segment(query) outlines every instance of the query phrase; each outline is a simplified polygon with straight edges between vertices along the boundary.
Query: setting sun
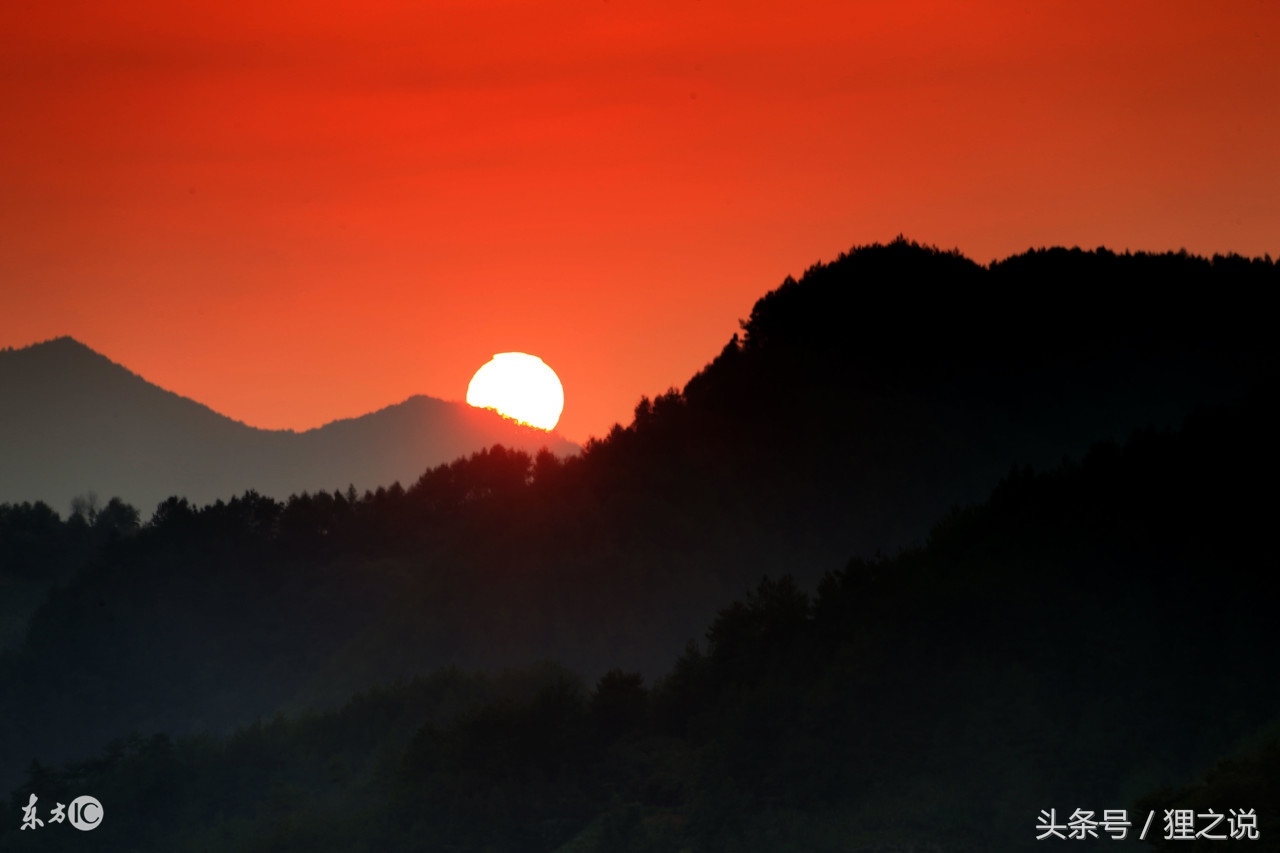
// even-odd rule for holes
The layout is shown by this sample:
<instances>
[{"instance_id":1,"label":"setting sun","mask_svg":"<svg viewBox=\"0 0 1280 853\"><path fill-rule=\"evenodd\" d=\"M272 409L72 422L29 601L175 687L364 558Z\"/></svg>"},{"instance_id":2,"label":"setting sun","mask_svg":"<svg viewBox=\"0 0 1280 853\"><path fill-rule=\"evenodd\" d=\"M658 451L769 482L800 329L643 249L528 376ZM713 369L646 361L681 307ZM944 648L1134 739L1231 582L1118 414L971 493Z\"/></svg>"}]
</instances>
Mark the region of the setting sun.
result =
<instances>
[{"instance_id":1,"label":"setting sun","mask_svg":"<svg viewBox=\"0 0 1280 853\"><path fill-rule=\"evenodd\" d=\"M493 409L503 415L535 427L550 430L556 426L564 406L563 386L555 372L538 357L518 352L498 353L476 372L469 384L466 400L472 406Z\"/></svg>"}]
</instances>

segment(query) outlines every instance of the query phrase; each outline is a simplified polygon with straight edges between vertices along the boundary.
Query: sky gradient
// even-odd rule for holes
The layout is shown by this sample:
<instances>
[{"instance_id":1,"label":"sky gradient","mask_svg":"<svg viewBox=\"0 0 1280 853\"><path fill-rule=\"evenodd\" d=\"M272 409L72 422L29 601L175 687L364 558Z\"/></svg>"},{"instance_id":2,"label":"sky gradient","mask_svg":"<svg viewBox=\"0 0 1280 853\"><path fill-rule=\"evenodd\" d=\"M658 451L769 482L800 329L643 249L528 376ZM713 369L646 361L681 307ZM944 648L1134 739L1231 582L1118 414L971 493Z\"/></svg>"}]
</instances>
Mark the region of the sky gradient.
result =
<instances>
[{"instance_id":1,"label":"sky gradient","mask_svg":"<svg viewBox=\"0 0 1280 853\"><path fill-rule=\"evenodd\" d=\"M0 64L0 347L71 335L152 381L254 426L303 429L384 407L418 392L460 401L473 372L498 351L540 355L563 379L566 403L560 431L578 442L628 418L638 397L681 384L717 352L763 292L854 245L906 236L984 261L1043 245L1280 255L1280 4L1265 2L765 2L584 0L237 4L93 1L29 3L6 14Z\"/></svg>"}]
</instances>

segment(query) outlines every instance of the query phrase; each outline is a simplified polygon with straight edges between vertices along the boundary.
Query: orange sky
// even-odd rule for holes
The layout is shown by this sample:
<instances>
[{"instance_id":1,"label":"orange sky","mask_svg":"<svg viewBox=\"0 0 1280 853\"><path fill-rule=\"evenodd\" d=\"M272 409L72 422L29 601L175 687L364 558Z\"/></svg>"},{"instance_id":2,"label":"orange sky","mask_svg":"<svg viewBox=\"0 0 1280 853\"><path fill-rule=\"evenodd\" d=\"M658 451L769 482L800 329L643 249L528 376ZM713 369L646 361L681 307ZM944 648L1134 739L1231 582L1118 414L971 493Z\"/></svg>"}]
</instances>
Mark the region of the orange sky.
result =
<instances>
[{"instance_id":1,"label":"orange sky","mask_svg":"<svg viewBox=\"0 0 1280 853\"><path fill-rule=\"evenodd\" d=\"M1280 3L1253 2L810 2L582 0L243 3L56 0L6 10L0 40L0 347L70 334L157 383L256 426L305 428L379 408L417 393L462 400L470 374L498 351L534 352L559 372L567 392L561 431L578 441L628 417L638 397L681 384L720 349L759 295L816 261L899 233L982 260L1048 244L1280 255Z\"/></svg>"}]
</instances>

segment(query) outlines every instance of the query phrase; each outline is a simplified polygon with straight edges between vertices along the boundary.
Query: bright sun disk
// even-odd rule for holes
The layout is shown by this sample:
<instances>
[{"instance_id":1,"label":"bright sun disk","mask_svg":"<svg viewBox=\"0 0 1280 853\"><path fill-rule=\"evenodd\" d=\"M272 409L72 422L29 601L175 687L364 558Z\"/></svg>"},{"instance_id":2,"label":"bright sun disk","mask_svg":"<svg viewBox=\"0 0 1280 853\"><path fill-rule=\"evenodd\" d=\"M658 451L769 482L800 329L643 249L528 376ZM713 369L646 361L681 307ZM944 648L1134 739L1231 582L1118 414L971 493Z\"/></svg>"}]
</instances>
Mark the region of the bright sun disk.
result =
<instances>
[{"instance_id":1,"label":"bright sun disk","mask_svg":"<svg viewBox=\"0 0 1280 853\"><path fill-rule=\"evenodd\" d=\"M564 405L563 387L556 373L538 357L519 352L497 353L477 371L469 383L466 400L471 406L493 409L503 415L535 427L550 430L557 424Z\"/></svg>"}]
</instances>

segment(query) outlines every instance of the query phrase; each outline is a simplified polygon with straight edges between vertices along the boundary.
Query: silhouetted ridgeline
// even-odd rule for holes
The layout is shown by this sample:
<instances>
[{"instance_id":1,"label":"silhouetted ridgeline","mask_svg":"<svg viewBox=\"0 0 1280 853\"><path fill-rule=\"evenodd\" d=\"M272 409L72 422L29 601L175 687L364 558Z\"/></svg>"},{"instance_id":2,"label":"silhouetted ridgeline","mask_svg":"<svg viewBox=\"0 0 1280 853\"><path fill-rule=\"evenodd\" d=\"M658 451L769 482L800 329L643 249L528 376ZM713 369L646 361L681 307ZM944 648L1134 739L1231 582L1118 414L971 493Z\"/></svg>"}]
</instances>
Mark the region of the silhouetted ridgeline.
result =
<instances>
[{"instance_id":1,"label":"silhouetted ridgeline","mask_svg":"<svg viewBox=\"0 0 1280 853\"><path fill-rule=\"evenodd\" d=\"M18 350L0 351L0 502L44 501L64 511L73 497L90 493L119 496L149 513L162 500L175 494L203 504L252 490L281 499L304 490L356 487L361 490L415 480L423 470L497 443L535 453L544 446L559 454L577 453L579 448L555 434L530 428L460 403L418 396L361 417L338 420L305 432L255 429L150 383L72 339L62 338Z\"/></svg>"},{"instance_id":2,"label":"silhouetted ridgeline","mask_svg":"<svg viewBox=\"0 0 1280 853\"><path fill-rule=\"evenodd\" d=\"M965 259L901 242L859 249L760 299L738 337L683 389L640 402L634 420L566 460L496 448L431 470L406 488L314 493L280 502L253 493L201 508L174 497L139 527L123 512L64 523L35 508L6 510L0 545L64 555L24 570L27 584L60 582L34 613L22 646L0 658L0 781L15 782L32 757L49 763L84 757L126 732L220 732L278 709L332 706L359 690L451 664L491 671L552 658L592 679L611 668L661 674L725 603L769 576L794 575L804 591L847 559L922 541L952 507L984 498L1014 464L1050 468L1099 439L1124 437L1138 427L1175 425L1196 405L1231 402L1276 365L1267 312L1280 275L1271 261L1039 251L983 269ZM1112 637L1110 625L1130 626L1148 607L1147 591L1119 590L1138 616L1110 608L1110 575L1090 573L1128 566L1127 540L1103 538L1061 593L1088 614L1110 614L1087 635L1042 614L1017 561L965 562L955 575L913 574L911 554L880 564L915 581L909 597L896 587L865 589L850 624L877 623L864 657L857 644L825 648L835 666L866 667L875 694L910 697L874 710L859 735L909 748L906 719L954 733L979 722L945 716L974 698L962 692L941 707L934 698L960 689L913 637L942 629L956 651L1001 634L1003 616L968 617L966 572L1003 572L981 589L1015 607L1025 646L1056 653L1057 672L1081 665L1106 674L1111 646L1133 639L1131 665L1160 654L1141 631ZM1240 490L1265 483L1272 457L1247 427L1267 409L1257 402L1229 437L1212 451L1237 460L1212 498L1154 479L1213 518L1224 552L1258 544L1214 513L1260 511ZM1028 739L1067 702L1044 696L1022 705L1022 673L1002 657L978 681L991 696L1012 696L1005 732L1024 725ZM843 750L816 697L808 706L818 749ZM1051 528L1023 544L1072 555L1070 531ZM768 722L791 706L765 692L754 732L773 738ZM1158 767L1116 785L1134 796L1163 777ZM1138 550L1160 551L1182 528L1158 527ZM1150 476L1171 476L1179 463L1158 455ZM1242 731L1251 720L1236 715L1221 730ZM723 808L760 806L749 792ZM786 671L808 672L798 661L784 658ZM732 758L732 743L707 746ZM1143 556L1143 578L1160 575ZM1178 754L1194 765L1184 740Z\"/></svg>"},{"instance_id":3,"label":"silhouetted ridgeline","mask_svg":"<svg viewBox=\"0 0 1280 853\"><path fill-rule=\"evenodd\" d=\"M926 545L893 557L855 561L825 576L812 596L788 578L764 582L716 617L700 647L690 647L652 687L638 674L610 671L589 689L575 675L548 665L495 677L446 671L358 697L339 711L250 726L225 739L144 737L119 742L95 759L57 769L34 767L11 801L16 809L32 792L50 802L93 791L111 817L92 838L102 851L502 851L580 853L659 851L1033 850L1040 809L1128 809L1135 837L1149 807L1256 808L1263 840L1249 849L1276 849L1278 766L1273 738L1280 727L1280 647L1273 641L1276 618L1271 500L1260 501L1280 476L1272 385L1237 409L1200 412L1179 432L1142 431L1123 445L1100 443L1083 461L1040 474L1019 467L982 504L953 514L935 528ZM25 833L5 823L0 830L5 850L72 850L83 841L72 832ZM1208 786L1188 785L1218 758L1239 749L1239 757L1213 771Z\"/></svg>"}]
</instances>

